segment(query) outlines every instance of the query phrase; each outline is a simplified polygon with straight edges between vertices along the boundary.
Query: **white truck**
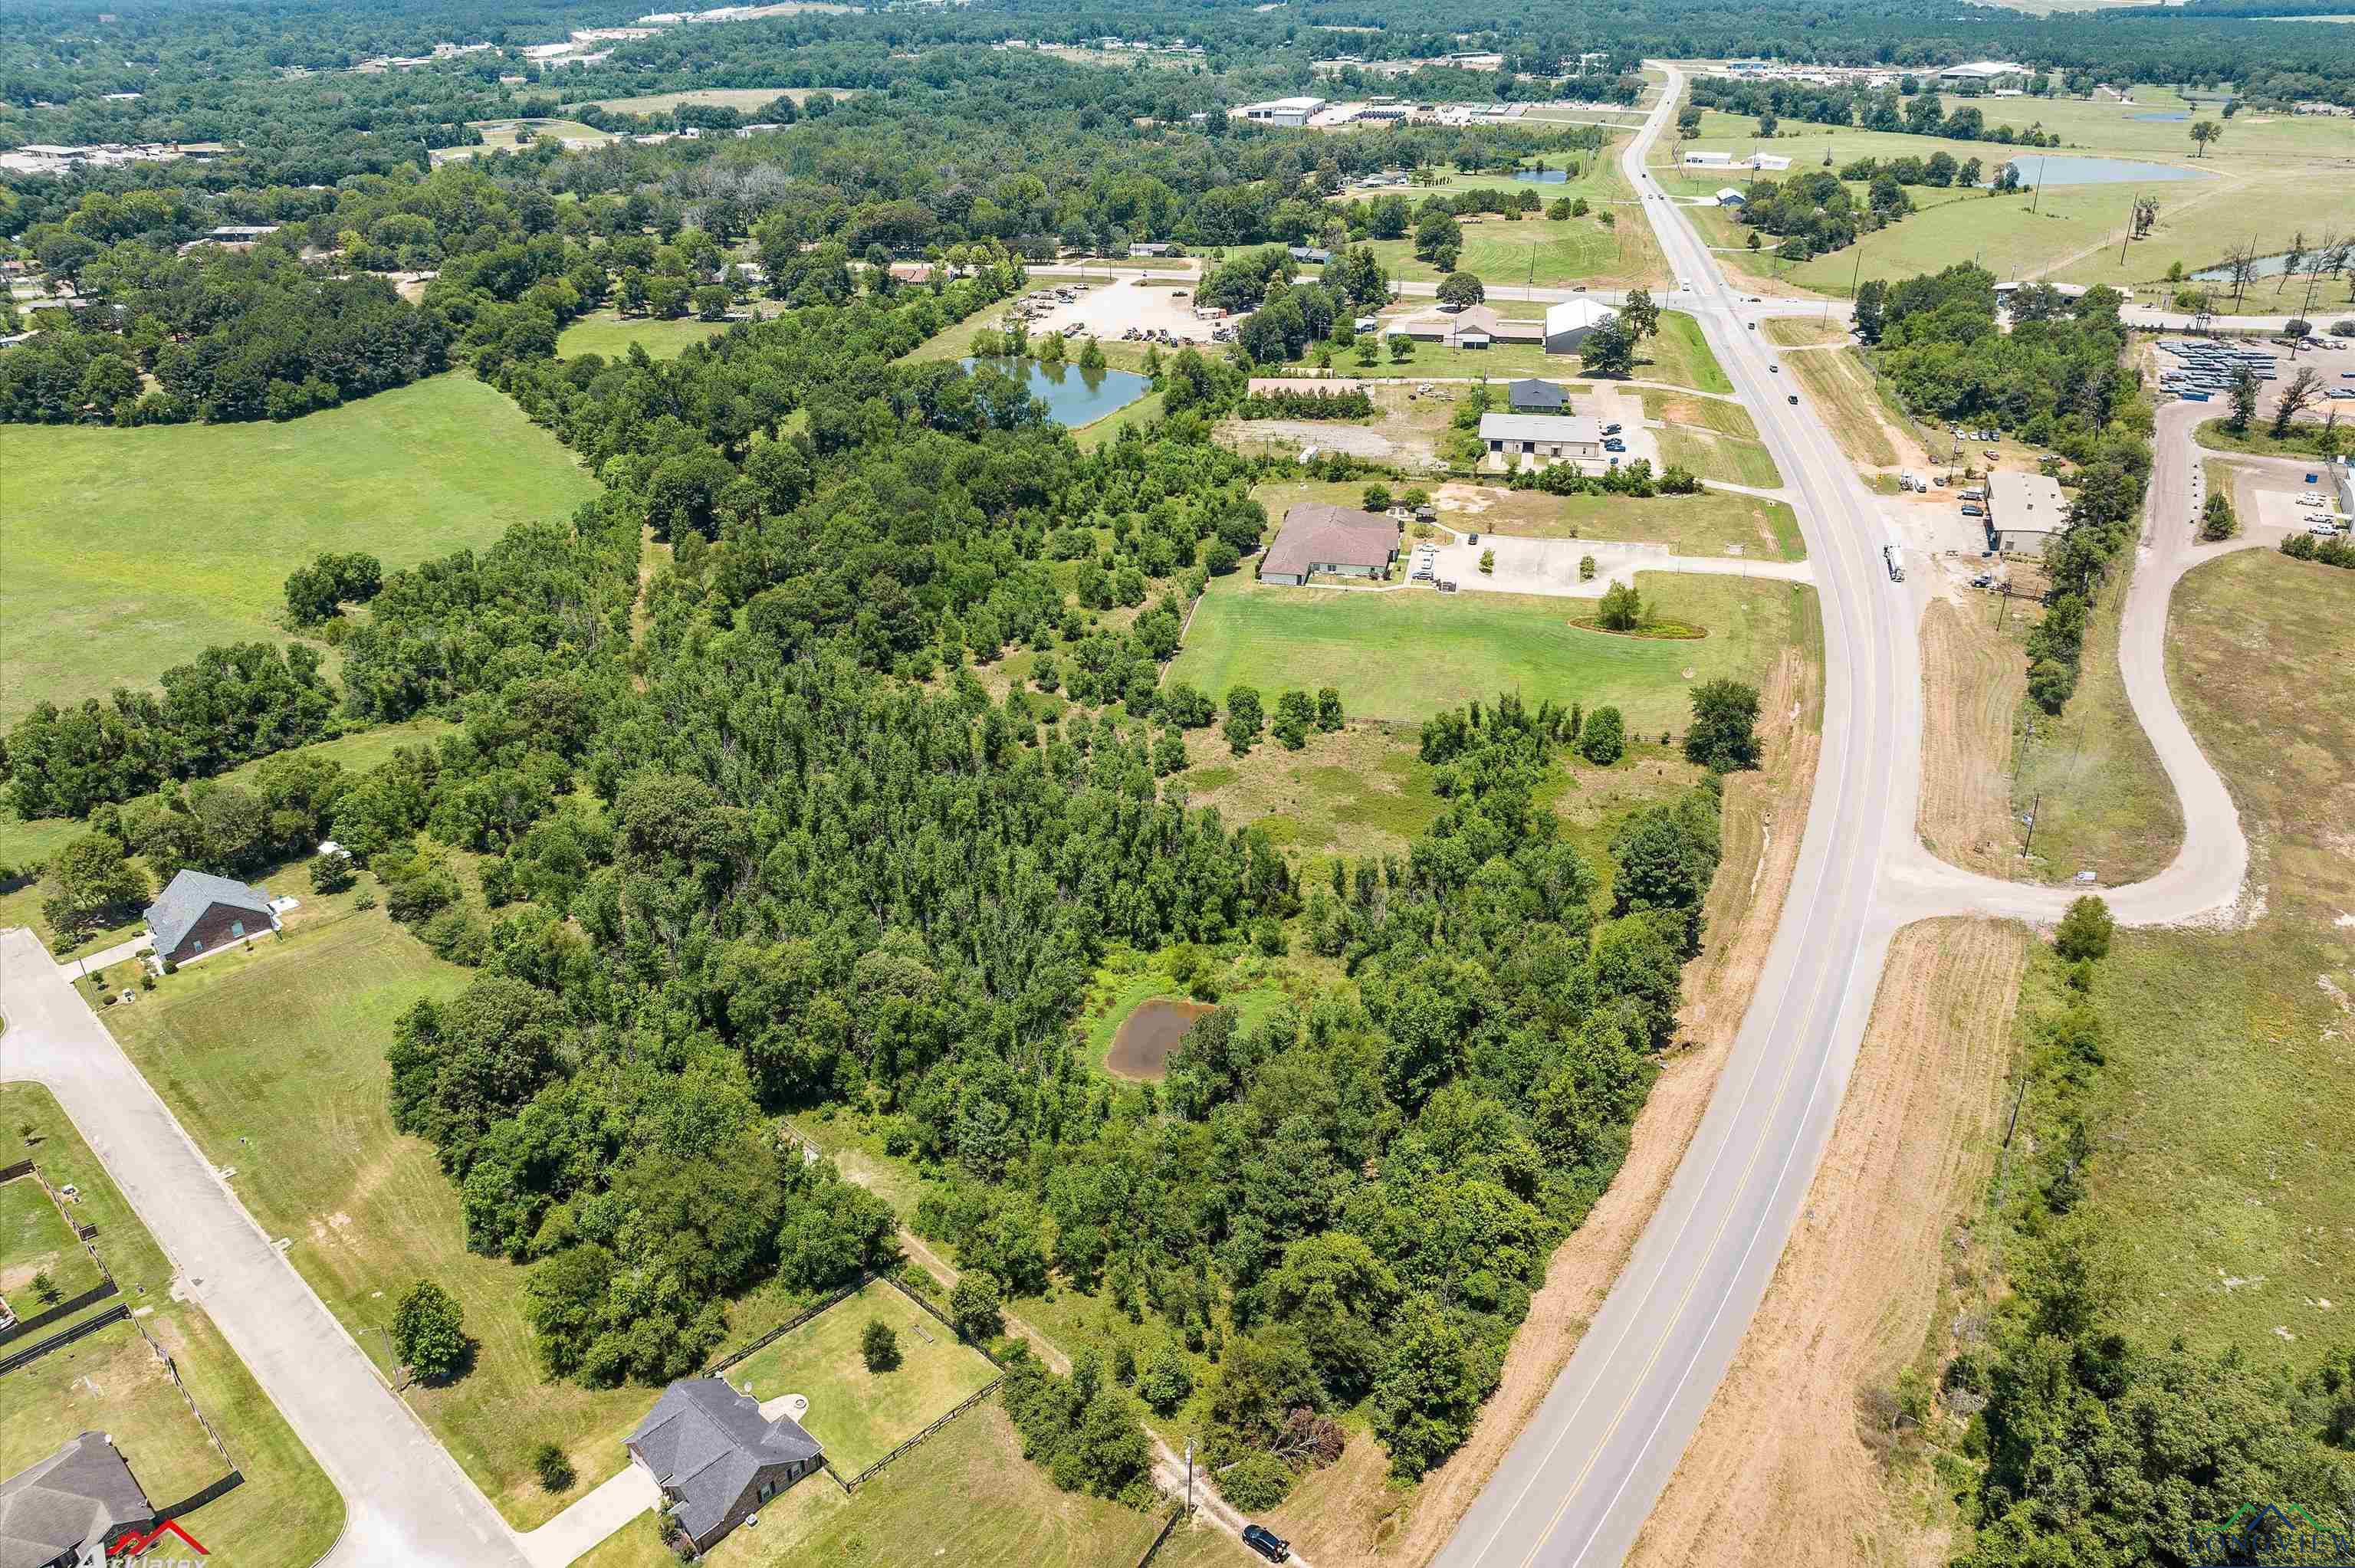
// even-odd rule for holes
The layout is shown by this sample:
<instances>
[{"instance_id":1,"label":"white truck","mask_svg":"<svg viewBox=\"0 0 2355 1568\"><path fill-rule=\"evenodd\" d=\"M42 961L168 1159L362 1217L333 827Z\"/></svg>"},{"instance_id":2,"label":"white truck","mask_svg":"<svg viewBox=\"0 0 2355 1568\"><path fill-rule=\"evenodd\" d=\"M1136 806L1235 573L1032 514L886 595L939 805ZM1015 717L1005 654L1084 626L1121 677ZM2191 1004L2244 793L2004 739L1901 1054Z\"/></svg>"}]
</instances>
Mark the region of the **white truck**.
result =
<instances>
[{"instance_id":1,"label":"white truck","mask_svg":"<svg viewBox=\"0 0 2355 1568\"><path fill-rule=\"evenodd\" d=\"M1892 544L1883 546L1884 561L1890 578L1893 582L1903 582L1904 572L1900 557L1898 546Z\"/></svg>"}]
</instances>

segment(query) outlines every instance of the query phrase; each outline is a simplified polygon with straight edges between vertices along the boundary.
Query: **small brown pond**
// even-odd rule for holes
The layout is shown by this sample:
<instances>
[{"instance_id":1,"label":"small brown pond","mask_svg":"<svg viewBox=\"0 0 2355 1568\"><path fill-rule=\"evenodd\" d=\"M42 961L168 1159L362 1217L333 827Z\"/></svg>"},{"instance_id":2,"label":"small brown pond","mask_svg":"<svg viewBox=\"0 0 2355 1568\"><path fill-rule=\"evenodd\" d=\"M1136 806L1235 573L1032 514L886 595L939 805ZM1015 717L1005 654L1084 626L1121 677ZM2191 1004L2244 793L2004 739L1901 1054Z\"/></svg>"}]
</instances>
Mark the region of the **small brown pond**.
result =
<instances>
[{"instance_id":1,"label":"small brown pond","mask_svg":"<svg viewBox=\"0 0 2355 1568\"><path fill-rule=\"evenodd\" d=\"M1178 999L1158 998L1145 1001L1128 1014L1115 1035L1106 1059L1107 1071L1130 1079L1158 1080L1164 1076L1167 1059L1198 1018L1215 1010L1209 1004Z\"/></svg>"}]
</instances>

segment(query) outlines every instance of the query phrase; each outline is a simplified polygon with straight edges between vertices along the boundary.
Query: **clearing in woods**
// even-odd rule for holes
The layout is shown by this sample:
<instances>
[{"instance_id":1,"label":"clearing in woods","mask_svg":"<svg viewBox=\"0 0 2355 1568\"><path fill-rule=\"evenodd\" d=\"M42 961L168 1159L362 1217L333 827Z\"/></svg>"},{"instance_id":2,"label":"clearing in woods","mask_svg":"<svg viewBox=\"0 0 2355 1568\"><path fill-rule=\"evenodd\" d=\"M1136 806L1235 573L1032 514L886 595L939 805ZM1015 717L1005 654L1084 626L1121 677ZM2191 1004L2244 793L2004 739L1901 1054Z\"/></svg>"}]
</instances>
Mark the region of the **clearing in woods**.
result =
<instances>
[{"instance_id":1,"label":"clearing in woods","mask_svg":"<svg viewBox=\"0 0 2355 1568\"><path fill-rule=\"evenodd\" d=\"M1949 1232L1975 1205L1991 1166L2012 1015L2030 940L2024 927L1977 919L1921 922L1897 934L1830 1142L1810 1189L1806 1211L1736 1357L1629 1559L1638 1568L1697 1563L1776 1568L1796 1562L1868 1568L1902 1562L1945 1562L1944 1553L1921 1550L1889 1502L1876 1430L1859 1414L1863 1395L1892 1390L1901 1371L1921 1359L1944 1278L1938 1264Z\"/></svg>"},{"instance_id":2,"label":"clearing in woods","mask_svg":"<svg viewBox=\"0 0 2355 1568\"><path fill-rule=\"evenodd\" d=\"M997 1376L992 1363L888 1283L877 1280L737 1363L722 1374L730 1385L764 1403L786 1394L801 1394L811 1402L800 1423L824 1447L827 1461L844 1478L853 1478ZM869 1320L880 1320L896 1332L902 1363L888 1372L869 1372L861 1352L860 1336Z\"/></svg>"},{"instance_id":3,"label":"clearing in woods","mask_svg":"<svg viewBox=\"0 0 2355 1568\"><path fill-rule=\"evenodd\" d=\"M1588 600L1484 592L1443 595L1426 590L1370 591L1260 585L1235 575L1215 579L1200 601L1169 679L1188 681L1220 703L1237 683L1256 686L1270 702L1284 690L1336 686L1354 716L1416 724L1445 708L1517 689L1532 704L1545 698L1620 707L1630 728L1642 733L1680 730L1689 719L1689 685L1724 675L1760 684L1815 612L1812 591L1793 584L1643 571L1635 585L1657 618L1705 627L1709 635L1698 641L1661 641L1612 636L1572 626L1572 616L1593 613Z\"/></svg>"}]
</instances>

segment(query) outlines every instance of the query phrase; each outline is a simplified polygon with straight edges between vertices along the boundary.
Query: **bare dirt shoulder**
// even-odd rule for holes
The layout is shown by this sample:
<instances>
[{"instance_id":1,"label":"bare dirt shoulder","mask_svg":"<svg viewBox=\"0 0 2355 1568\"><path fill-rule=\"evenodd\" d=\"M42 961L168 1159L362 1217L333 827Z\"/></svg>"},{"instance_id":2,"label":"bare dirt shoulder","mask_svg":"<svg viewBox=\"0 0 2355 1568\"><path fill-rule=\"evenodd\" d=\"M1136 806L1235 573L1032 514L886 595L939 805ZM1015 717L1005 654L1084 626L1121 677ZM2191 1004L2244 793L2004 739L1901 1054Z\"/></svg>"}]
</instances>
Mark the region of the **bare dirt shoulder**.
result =
<instances>
[{"instance_id":1,"label":"bare dirt shoulder","mask_svg":"<svg viewBox=\"0 0 2355 1568\"><path fill-rule=\"evenodd\" d=\"M1767 747L1764 769L1727 779L1723 816L1724 857L1707 906L1711 946L1685 970L1684 1044L1668 1059L1632 1131L1630 1152L1614 1182L1581 1227L1557 1251L1504 1363L1499 1383L1465 1445L1412 1492L1389 1484L1377 1444L1353 1441L1337 1466L1309 1478L1269 1523L1321 1568L1426 1563L1438 1553L1567 1363L1668 1186L1707 1106L1764 964L1791 879L1820 747L1821 653L1788 650L1761 695Z\"/></svg>"},{"instance_id":2,"label":"bare dirt shoulder","mask_svg":"<svg viewBox=\"0 0 2355 1568\"><path fill-rule=\"evenodd\" d=\"M1897 935L1839 1118L1802 1217L1740 1352L1629 1560L1639 1568L1705 1563L1716 1565L1928 1565L1945 1562L1945 1542L1933 1532L1912 1531L1892 1503L1868 1406L1921 1351L1937 1300L1941 1245L1983 1184L2029 938L2023 927L1950 918L1916 924Z\"/></svg>"}]
</instances>

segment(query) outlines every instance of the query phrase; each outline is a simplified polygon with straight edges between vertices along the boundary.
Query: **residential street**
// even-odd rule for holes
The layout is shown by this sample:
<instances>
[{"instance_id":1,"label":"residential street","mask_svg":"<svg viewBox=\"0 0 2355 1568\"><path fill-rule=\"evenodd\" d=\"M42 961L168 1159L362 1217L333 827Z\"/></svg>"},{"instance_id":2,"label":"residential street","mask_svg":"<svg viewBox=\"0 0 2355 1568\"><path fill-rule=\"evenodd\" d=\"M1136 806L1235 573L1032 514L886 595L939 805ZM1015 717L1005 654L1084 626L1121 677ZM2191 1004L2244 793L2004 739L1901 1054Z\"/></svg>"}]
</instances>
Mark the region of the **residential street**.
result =
<instances>
[{"instance_id":1,"label":"residential street","mask_svg":"<svg viewBox=\"0 0 2355 1568\"><path fill-rule=\"evenodd\" d=\"M48 1086L181 1276L186 1294L202 1305L342 1494L347 1512L344 1534L325 1561L337 1568L407 1568L447 1564L524 1567L511 1533L469 1478L378 1375L368 1358L238 1202L30 931L0 930L0 1081L30 1080ZM207 1542L223 1563L235 1563L238 1542Z\"/></svg>"}]
</instances>

